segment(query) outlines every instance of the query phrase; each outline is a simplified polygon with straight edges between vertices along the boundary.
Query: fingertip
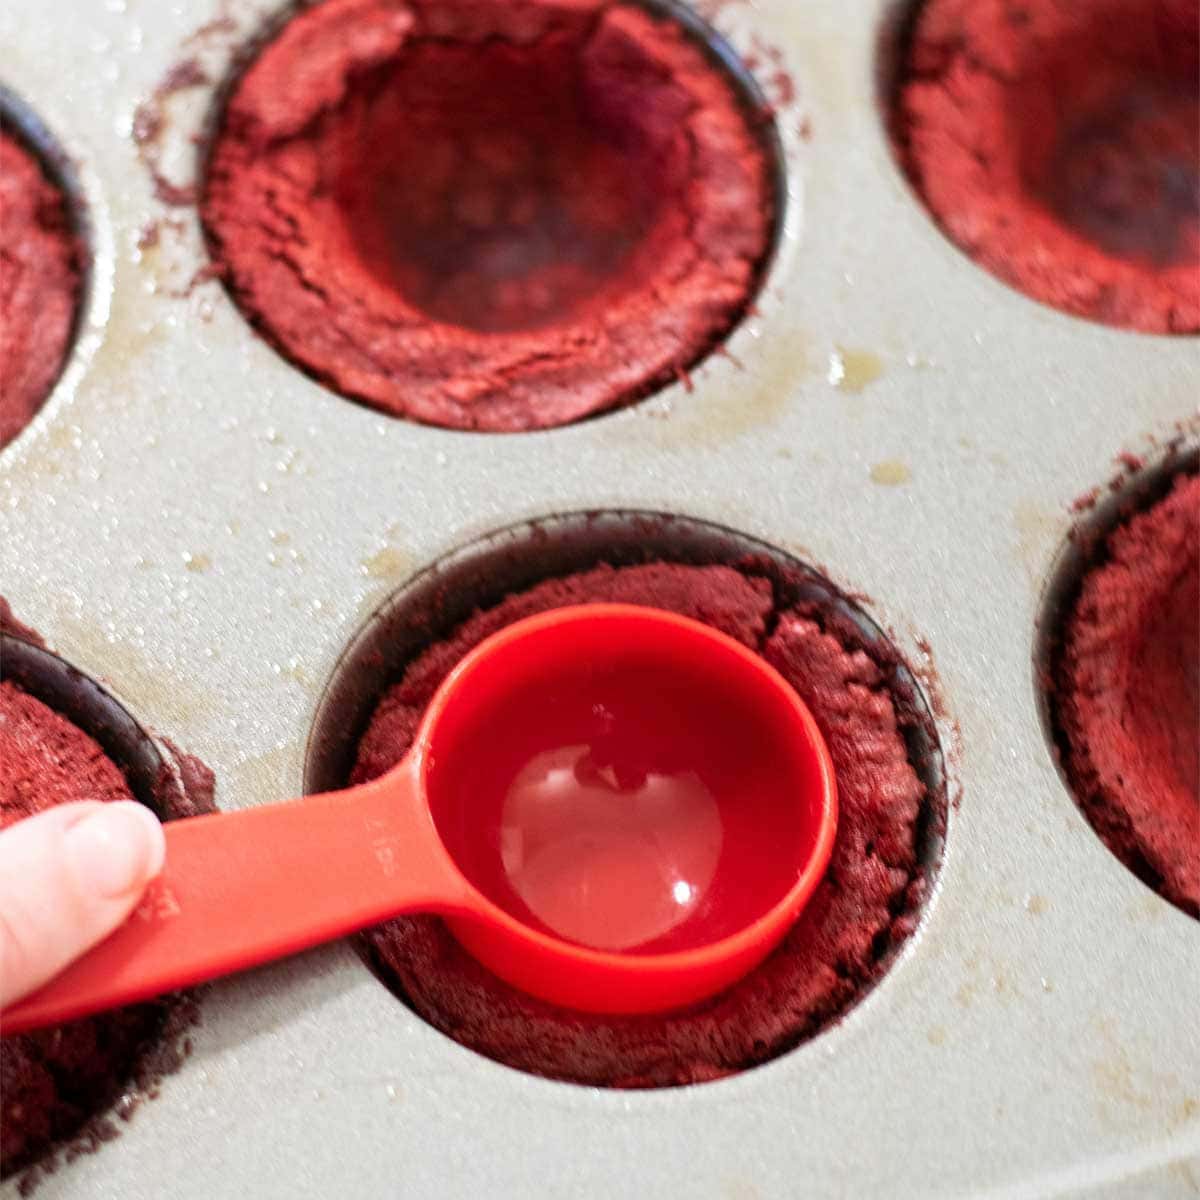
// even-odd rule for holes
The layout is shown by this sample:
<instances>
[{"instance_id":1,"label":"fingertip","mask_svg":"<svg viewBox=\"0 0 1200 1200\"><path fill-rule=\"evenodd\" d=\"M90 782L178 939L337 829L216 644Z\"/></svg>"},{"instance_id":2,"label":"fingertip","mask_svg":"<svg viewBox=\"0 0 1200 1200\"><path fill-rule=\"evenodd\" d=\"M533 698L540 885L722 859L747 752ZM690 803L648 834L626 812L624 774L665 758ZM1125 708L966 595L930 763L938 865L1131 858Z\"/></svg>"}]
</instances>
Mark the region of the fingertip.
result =
<instances>
[{"instance_id":1,"label":"fingertip","mask_svg":"<svg viewBox=\"0 0 1200 1200\"><path fill-rule=\"evenodd\" d=\"M82 896L106 900L117 899L140 892L148 882L160 873L165 859L165 841L161 825L151 809L134 801L117 801L104 804L71 826L65 833L65 850L68 867Z\"/></svg>"},{"instance_id":2,"label":"fingertip","mask_svg":"<svg viewBox=\"0 0 1200 1200\"><path fill-rule=\"evenodd\" d=\"M147 883L157 877L161 872L165 862L166 846L163 826L157 815L146 805L133 801L122 801L120 806L132 810L134 818L141 822L146 843L147 855L144 866L143 882Z\"/></svg>"}]
</instances>

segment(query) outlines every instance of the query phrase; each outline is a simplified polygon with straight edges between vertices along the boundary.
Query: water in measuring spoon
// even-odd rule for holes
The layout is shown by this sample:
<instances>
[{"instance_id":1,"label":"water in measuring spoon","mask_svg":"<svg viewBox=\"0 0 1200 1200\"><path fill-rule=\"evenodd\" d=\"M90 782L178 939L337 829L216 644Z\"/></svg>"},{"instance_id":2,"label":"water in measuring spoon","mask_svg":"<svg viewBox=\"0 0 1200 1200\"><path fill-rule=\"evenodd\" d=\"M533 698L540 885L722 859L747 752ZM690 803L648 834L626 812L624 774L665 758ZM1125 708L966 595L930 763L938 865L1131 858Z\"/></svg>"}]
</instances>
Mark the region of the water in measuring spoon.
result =
<instances>
[{"instance_id":1,"label":"water in measuring spoon","mask_svg":"<svg viewBox=\"0 0 1200 1200\"><path fill-rule=\"evenodd\" d=\"M789 777L779 746L748 712L697 672L635 662L613 662L562 678L552 672L514 688L501 703L483 706L437 767L435 818L444 841L470 880L488 897L526 923L580 944L609 951L660 953L704 944L739 929L771 907L795 883L805 835L796 797L784 793L780 781Z\"/></svg>"}]
</instances>

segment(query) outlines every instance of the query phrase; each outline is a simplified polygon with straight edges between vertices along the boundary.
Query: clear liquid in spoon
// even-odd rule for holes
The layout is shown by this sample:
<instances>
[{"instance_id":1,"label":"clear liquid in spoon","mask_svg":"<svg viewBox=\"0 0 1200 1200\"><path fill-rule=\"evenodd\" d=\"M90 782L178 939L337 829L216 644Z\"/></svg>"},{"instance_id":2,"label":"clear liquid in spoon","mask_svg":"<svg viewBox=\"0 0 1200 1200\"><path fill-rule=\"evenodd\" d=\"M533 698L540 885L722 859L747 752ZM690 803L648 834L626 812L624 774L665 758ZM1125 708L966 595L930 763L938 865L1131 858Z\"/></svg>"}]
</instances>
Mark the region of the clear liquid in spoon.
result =
<instances>
[{"instance_id":1,"label":"clear liquid in spoon","mask_svg":"<svg viewBox=\"0 0 1200 1200\"><path fill-rule=\"evenodd\" d=\"M439 833L468 878L480 891L526 924L587 947L616 952L663 953L705 944L740 929L776 903L796 881L812 822L805 817L804 798L786 794L780 781L795 777L785 760L790 752L739 698L722 690L704 671L676 661L667 666L644 655L579 668L547 669L508 688L503 703L487 700L463 719L447 752L434 754L430 793Z\"/></svg>"}]
</instances>

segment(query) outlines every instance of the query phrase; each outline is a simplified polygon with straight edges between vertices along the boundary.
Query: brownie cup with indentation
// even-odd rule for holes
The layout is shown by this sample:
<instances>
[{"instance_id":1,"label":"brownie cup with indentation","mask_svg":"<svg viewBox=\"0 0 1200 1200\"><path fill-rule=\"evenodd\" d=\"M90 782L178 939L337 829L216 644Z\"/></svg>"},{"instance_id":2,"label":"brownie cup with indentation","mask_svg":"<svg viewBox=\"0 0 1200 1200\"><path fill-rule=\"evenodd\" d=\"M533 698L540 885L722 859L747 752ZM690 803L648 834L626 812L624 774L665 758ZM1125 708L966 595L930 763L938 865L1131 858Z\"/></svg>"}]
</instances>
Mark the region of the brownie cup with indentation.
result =
<instances>
[{"instance_id":1,"label":"brownie cup with indentation","mask_svg":"<svg viewBox=\"0 0 1200 1200\"><path fill-rule=\"evenodd\" d=\"M645 565L603 566L542 582L474 615L411 661L400 680L383 696L358 747L353 782L375 779L399 761L411 744L433 692L457 662L485 637L519 619L554 608L588 602L619 602L655 606L704 622L760 652L804 697L828 742L839 784L839 827L828 873L780 948L752 973L717 998L677 1013L621 1018L568 1012L513 990L473 960L436 917L393 920L367 934L368 953L376 968L418 1014L463 1045L512 1066L547 1077L603 1086L656 1087L708 1081L759 1064L810 1037L846 1011L886 969L891 951L911 933L929 881L919 850L921 812L930 798L910 759L900 708L890 682L895 665L880 647L867 647L858 628L819 602L777 601L770 573L750 562L743 568L654 562Z\"/></svg>"},{"instance_id":2,"label":"brownie cup with indentation","mask_svg":"<svg viewBox=\"0 0 1200 1200\"><path fill-rule=\"evenodd\" d=\"M723 340L750 304L771 246L775 214L774 180L765 132L770 124L700 41L674 20L617 0L496 0L482 5L430 0L328 0L296 16L264 47L230 91L211 153L201 207L214 261L244 314L285 356L340 393L395 415L455 428L513 432L557 425L631 402L680 375Z\"/></svg>"},{"instance_id":3,"label":"brownie cup with indentation","mask_svg":"<svg viewBox=\"0 0 1200 1200\"><path fill-rule=\"evenodd\" d=\"M1062 737L1064 766L1078 802L1101 838L1116 856L1167 899L1192 915L1200 918L1200 475L1182 474L1164 499L1121 524L1107 539L1093 568L1087 573L1067 622L1051 687L1051 700Z\"/></svg>"},{"instance_id":4,"label":"brownie cup with indentation","mask_svg":"<svg viewBox=\"0 0 1200 1200\"><path fill-rule=\"evenodd\" d=\"M947 234L981 265L1036 300L1097 321L1152 333L1200 333L1200 6L1190 0L927 0L916 11L901 69L894 121L898 152L919 193Z\"/></svg>"},{"instance_id":5,"label":"brownie cup with indentation","mask_svg":"<svg viewBox=\"0 0 1200 1200\"><path fill-rule=\"evenodd\" d=\"M0 131L0 449L15 438L36 414L58 378L69 348L81 290L81 248L70 221L66 199L33 153L7 131Z\"/></svg>"},{"instance_id":6,"label":"brownie cup with indentation","mask_svg":"<svg viewBox=\"0 0 1200 1200\"><path fill-rule=\"evenodd\" d=\"M59 1144L87 1150L116 1135L109 1114L124 1096L126 1109L131 1112L137 1097L178 1059L177 1038L190 1019L190 1003L184 997L167 997L59 1026L0 1039L0 1178L45 1159ZM124 775L91 736L0 673L0 829L57 804L83 800L115 801L135 798ZM164 816L168 819L212 810L213 778L205 766L189 756L178 756L182 787L165 781L158 791ZM0 631L37 642L36 633L15 622L7 605L0 598Z\"/></svg>"}]
</instances>

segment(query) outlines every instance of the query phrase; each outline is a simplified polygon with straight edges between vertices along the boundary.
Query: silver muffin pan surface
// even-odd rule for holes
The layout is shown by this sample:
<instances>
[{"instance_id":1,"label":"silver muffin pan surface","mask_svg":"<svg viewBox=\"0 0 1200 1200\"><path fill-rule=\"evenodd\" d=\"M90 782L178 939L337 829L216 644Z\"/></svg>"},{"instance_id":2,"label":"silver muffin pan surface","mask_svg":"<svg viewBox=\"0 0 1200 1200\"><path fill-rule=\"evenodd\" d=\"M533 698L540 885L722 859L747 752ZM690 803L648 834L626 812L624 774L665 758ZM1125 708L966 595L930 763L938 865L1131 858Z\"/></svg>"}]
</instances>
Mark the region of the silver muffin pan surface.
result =
<instances>
[{"instance_id":1,"label":"silver muffin pan surface","mask_svg":"<svg viewBox=\"0 0 1200 1200\"><path fill-rule=\"evenodd\" d=\"M815 564L864 603L917 669L936 672L940 734L954 797L943 864L921 925L878 987L838 1025L769 1064L718 1083L634 1094L551 1083L495 1064L443 1037L396 1000L346 945L329 946L208 989L191 1058L99 1153L78 1158L38 1184L41 1200L254 1197L701 1197L714 1200L820 1197L1192 1196L1200 1192L1200 929L1145 887L1100 844L1061 782L1039 718L1032 663L1040 605L1079 495L1112 476L1117 451L1150 452L1177 435L1197 441L1198 342L1116 332L1044 308L998 283L943 239L902 178L887 143L876 87L880 45L895 7L886 0L768 0L718 7L713 22L744 55L775 49L798 94L777 113L790 193L780 247L754 314L692 378L623 411L560 430L504 437L450 432L389 419L326 391L259 341L216 281L187 286L206 261L194 210L161 203L132 136L135 115L175 63L195 52L214 82L269 14L268 5L110 0L9 0L0 10L3 83L44 122L73 162L88 213L94 270L80 337L63 380L33 425L0 455L0 593L73 664L107 683L140 721L211 765L223 809L299 795L309 731L333 667L372 611L420 568L492 531L528 517L612 507L676 512L730 526ZM186 181L218 82L169 95L160 169ZM138 245L149 223L166 219L157 246ZM219 32L184 48L187 36L213 20Z\"/></svg>"}]
</instances>

